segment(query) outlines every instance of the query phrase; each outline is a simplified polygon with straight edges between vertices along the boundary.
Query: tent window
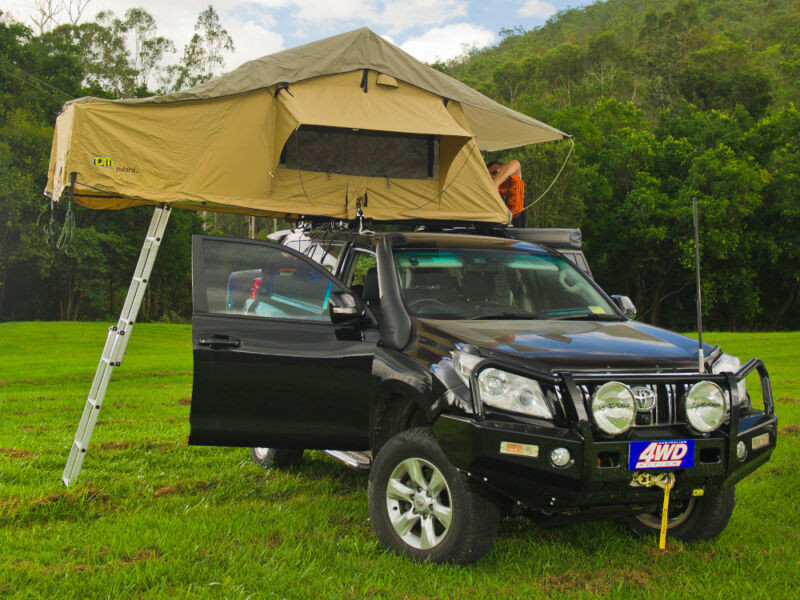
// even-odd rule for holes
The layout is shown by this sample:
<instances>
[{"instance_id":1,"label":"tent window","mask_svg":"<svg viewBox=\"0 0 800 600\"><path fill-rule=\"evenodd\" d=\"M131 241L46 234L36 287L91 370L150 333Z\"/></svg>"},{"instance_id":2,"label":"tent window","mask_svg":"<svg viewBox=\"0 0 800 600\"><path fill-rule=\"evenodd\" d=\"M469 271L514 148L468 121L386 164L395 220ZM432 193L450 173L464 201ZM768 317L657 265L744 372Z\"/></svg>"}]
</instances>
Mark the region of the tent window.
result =
<instances>
[{"instance_id":1,"label":"tent window","mask_svg":"<svg viewBox=\"0 0 800 600\"><path fill-rule=\"evenodd\" d=\"M419 179L438 179L439 142L437 136L302 125L290 136L281 153L280 166L289 169L372 177Z\"/></svg>"}]
</instances>

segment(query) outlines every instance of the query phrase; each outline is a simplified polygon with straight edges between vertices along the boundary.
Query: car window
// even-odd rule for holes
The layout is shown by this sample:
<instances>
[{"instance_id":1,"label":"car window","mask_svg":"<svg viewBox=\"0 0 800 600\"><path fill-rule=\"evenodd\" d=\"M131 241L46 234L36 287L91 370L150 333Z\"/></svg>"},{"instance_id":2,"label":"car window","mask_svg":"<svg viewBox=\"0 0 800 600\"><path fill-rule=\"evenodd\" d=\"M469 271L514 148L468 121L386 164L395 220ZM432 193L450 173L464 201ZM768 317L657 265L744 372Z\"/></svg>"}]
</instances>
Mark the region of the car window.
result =
<instances>
[{"instance_id":1,"label":"car window","mask_svg":"<svg viewBox=\"0 0 800 600\"><path fill-rule=\"evenodd\" d=\"M243 315L267 318L281 318L328 321L328 303L334 282L316 267L287 252L257 244L205 241L203 247L203 263L207 306L210 313Z\"/></svg>"},{"instance_id":2,"label":"car window","mask_svg":"<svg viewBox=\"0 0 800 600\"><path fill-rule=\"evenodd\" d=\"M375 255L367 252L359 251L354 252L354 258L355 262L352 268L352 278L349 284L351 286L364 284L364 279L368 270L372 268L377 268L377 261Z\"/></svg>"}]
</instances>

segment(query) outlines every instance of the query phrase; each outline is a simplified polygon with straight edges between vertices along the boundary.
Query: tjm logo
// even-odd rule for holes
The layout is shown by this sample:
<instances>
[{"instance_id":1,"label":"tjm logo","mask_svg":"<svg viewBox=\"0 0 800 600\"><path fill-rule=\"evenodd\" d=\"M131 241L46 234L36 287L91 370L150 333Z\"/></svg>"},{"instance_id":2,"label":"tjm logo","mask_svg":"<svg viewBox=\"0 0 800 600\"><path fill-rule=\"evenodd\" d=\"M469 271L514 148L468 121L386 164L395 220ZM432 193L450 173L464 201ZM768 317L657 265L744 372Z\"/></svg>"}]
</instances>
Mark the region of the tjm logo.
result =
<instances>
[{"instance_id":1,"label":"tjm logo","mask_svg":"<svg viewBox=\"0 0 800 600\"><path fill-rule=\"evenodd\" d=\"M630 469L680 468L693 467L693 440L680 440L678 441L667 441L635 442L631 444Z\"/></svg>"},{"instance_id":2,"label":"tjm logo","mask_svg":"<svg viewBox=\"0 0 800 600\"><path fill-rule=\"evenodd\" d=\"M114 160L110 156L94 155L93 158L93 166L97 167L108 168L114 168L115 166Z\"/></svg>"}]
</instances>

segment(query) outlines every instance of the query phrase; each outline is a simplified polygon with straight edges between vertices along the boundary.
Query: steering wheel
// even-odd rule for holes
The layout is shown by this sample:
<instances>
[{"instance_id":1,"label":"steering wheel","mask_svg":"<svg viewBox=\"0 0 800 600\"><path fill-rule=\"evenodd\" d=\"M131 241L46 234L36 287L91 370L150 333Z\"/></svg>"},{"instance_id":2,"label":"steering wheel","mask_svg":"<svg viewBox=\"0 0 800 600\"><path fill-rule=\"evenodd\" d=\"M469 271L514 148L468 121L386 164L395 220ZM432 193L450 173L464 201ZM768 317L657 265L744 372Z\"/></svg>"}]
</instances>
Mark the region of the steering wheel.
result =
<instances>
[{"instance_id":1,"label":"steering wheel","mask_svg":"<svg viewBox=\"0 0 800 600\"><path fill-rule=\"evenodd\" d=\"M409 308L415 311L419 311L420 307L426 304L433 304L437 306L447 306L446 302L433 298L423 298L410 302L408 305Z\"/></svg>"},{"instance_id":2,"label":"steering wheel","mask_svg":"<svg viewBox=\"0 0 800 600\"><path fill-rule=\"evenodd\" d=\"M570 272L566 270L562 270L559 274L559 283L569 292L577 292L580 286L580 281L578 277L575 273ZM574 279L571 283L568 280L568 278Z\"/></svg>"}]
</instances>

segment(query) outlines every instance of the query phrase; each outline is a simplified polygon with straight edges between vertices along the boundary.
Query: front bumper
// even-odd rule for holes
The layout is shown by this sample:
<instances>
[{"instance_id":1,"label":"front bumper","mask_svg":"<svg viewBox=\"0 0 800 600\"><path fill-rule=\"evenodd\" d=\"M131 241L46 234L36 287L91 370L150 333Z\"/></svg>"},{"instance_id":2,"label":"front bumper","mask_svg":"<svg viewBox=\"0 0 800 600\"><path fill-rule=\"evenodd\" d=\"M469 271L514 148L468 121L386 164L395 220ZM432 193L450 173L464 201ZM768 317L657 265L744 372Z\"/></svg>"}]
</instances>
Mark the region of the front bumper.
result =
<instances>
[{"instance_id":1,"label":"front bumper","mask_svg":"<svg viewBox=\"0 0 800 600\"><path fill-rule=\"evenodd\" d=\"M529 508L558 511L571 509L622 506L640 507L658 502L664 496L661 489L630 486L634 474L628 467L628 451L631 441L678 439L687 439L685 426L631 429L624 439L598 439L589 422L583 397L576 385L576 378L564 373L563 387L573 404L575 424L563 428L443 414L434 424L433 432L447 457L458 469L483 482L503 495ZM727 379L727 388L731 391L731 418L729 424L712 434L687 436L694 440L694 467L673 470L677 479L670 496L678 499L717 493L731 486L767 461L776 445L777 424L767 371L760 361L751 361L737 373L719 376ZM761 379L765 410L741 417L736 382L754 370L758 370ZM535 446L538 451L535 457L500 452L502 442ZM551 464L550 453L555 448L567 448L573 460L561 469ZM746 444L747 454L743 461L736 458L736 446L740 440ZM767 443L753 450L753 437ZM659 376L647 374L643 379Z\"/></svg>"}]
</instances>

